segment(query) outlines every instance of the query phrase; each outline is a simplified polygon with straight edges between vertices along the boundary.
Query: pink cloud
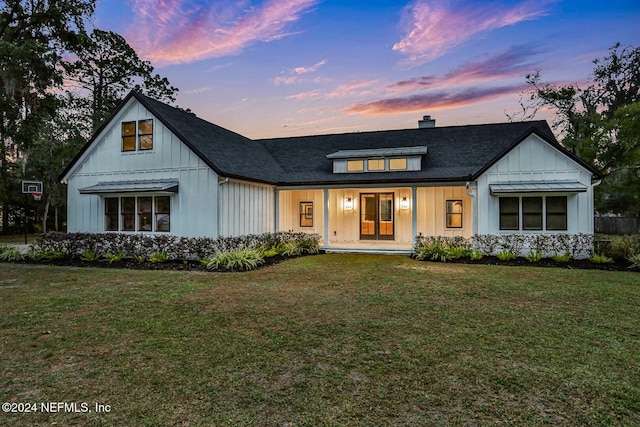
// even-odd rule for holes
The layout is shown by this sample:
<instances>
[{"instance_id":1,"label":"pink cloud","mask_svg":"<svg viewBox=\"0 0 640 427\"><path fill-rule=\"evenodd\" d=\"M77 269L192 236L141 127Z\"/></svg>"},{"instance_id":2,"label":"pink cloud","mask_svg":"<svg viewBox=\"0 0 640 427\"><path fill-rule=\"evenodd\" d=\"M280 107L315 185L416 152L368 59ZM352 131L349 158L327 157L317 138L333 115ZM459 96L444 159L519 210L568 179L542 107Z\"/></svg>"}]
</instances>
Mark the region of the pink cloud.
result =
<instances>
[{"instance_id":1,"label":"pink cloud","mask_svg":"<svg viewBox=\"0 0 640 427\"><path fill-rule=\"evenodd\" d=\"M422 63L427 62L442 55L451 49L463 43L477 34L516 24L523 21L532 20L547 14L546 5L554 0L527 0L515 6L511 6L496 2L487 3L483 2L471 2L471 4L451 4L442 0L417 0L403 10L405 15L403 20L410 29L404 38L393 46L393 50L398 51L408 56L408 60L413 63Z\"/></svg>"},{"instance_id":2,"label":"pink cloud","mask_svg":"<svg viewBox=\"0 0 640 427\"><path fill-rule=\"evenodd\" d=\"M318 89L293 95L287 97L287 99L302 101L320 99L341 99L351 97L355 97L371 95L377 92L380 86L379 81L377 80L357 80L339 86L328 92L323 92Z\"/></svg>"},{"instance_id":3,"label":"pink cloud","mask_svg":"<svg viewBox=\"0 0 640 427\"><path fill-rule=\"evenodd\" d=\"M533 48L527 45L517 45L490 57L480 60L467 62L442 76L423 76L398 82L387 86L389 90L396 92L401 91L408 91L423 90L435 87L441 88L452 87L457 87L485 81L500 80L512 77L519 77L523 79L526 74L535 70L536 64L532 59L538 52Z\"/></svg>"},{"instance_id":4,"label":"pink cloud","mask_svg":"<svg viewBox=\"0 0 640 427\"><path fill-rule=\"evenodd\" d=\"M313 73L317 71L320 67L326 64L327 62L326 60L322 60L312 66L301 66L297 67L289 71L289 76L280 76L273 79L274 83L277 85L282 85L280 84L288 85L296 83L300 83L302 80L300 76L303 74Z\"/></svg>"},{"instance_id":5,"label":"pink cloud","mask_svg":"<svg viewBox=\"0 0 640 427\"><path fill-rule=\"evenodd\" d=\"M136 24L128 28L128 40L144 58L159 64L187 63L213 57L218 57L236 54L254 41L270 41L279 39L292 34L284 31L291 23L297 21L302 14L309 11L319 0L268 0L258 7L247 7L247 3L243 1L235 3L221 1L201 3L197 4L187 0L131 0L132 8L137 17Z\"/></svg>"},{"instance_id":6,"label":"pink cloud","mask_svg":"<svg viewBox=\"0 0 640 427\"><path fill-rule=\"evenodd\" d=\"M393 114L417 111L430 111L446 109L468 105L492 99L505 95L516 94L527 88L526 84L525 85L512 86L481 88L469 88L456 93L443 91L409 96L385 99L364 103L355 104L347 108L347 112L371 116L386 114Z\"/></svg>"}]
</instances>

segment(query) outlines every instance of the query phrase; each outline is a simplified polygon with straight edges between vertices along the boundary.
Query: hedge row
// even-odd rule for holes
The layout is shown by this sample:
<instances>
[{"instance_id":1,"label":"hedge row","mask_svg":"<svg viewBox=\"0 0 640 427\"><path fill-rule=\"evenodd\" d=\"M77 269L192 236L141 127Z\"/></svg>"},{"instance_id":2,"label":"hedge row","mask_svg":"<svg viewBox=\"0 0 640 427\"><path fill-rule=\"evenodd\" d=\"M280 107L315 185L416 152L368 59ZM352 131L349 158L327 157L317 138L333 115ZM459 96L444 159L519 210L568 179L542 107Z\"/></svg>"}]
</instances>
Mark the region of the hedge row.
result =
<instances>
[{"instance_id":1,"label":"hedge row","mask_svg":"<svg viewBox=\"0 0 640 427\"><path fill-rule=\"evenodd\" d=\"M290 245L298 246L302 253L317 253L319 248L319 236L314 234L287 232L267 233L234 237L225 237L213 238L201 237L191 238L166 235L126 234L116 233L61 233L53 232L41 236L32 246L32 252L37 253L58 253L70 258L80 257L88 252L99 255L122 253L124 258L138 259L160 253L166 253L166 260L184 260L195 261L212 258L219 254L238 251L246 249L263 250L267 251L273 248Z\"/></svg>"}]
</instances>

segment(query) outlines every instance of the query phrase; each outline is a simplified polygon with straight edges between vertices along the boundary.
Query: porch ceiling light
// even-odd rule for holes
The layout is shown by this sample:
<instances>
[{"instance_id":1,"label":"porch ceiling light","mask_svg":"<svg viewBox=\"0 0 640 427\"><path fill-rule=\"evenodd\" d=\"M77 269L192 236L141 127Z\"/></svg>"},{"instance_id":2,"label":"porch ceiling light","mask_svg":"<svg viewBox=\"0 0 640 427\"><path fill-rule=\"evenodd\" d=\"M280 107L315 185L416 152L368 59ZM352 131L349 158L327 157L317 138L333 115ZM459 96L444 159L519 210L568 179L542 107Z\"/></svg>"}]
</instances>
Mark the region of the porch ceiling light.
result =
<instances>
[{"instance_id":1,"label":"porch ceiling light","mask_svg":"<svg viewBox=\"0 0 640 427\"><path fill-rule=\"evenodd\" d=\"M409 200L407 197L402 197L400 201L400 208L403 209L409 209L410 205Z\"/></svg>"},{"instance_id":2,"label":"porch ceiling light","mask_svg":"<svg viewBox=\"0 0 640 427\"><path fill-rule=\"evenodd\" d=\"M352 211L354 207L353 200L353 198L351 197L346 197L344 200L344 209L347 211Z\"/></svg>"}]
</instances>

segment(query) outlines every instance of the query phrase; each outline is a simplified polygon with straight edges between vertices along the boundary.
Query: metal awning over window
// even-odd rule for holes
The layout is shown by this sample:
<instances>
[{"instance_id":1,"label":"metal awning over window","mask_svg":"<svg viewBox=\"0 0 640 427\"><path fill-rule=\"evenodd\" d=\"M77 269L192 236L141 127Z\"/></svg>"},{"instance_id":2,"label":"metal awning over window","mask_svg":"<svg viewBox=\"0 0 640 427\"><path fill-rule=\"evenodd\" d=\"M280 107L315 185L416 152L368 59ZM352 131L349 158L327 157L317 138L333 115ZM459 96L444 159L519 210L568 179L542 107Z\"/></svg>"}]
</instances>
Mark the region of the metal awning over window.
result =
<instances>
[{"instance_id":1,"label":"metal awning over window","mask_svg":"<svg viewBox=\"0 0 640 427\"><path fill-rule=\"evenodd\" d=\"M543 182L522 182L514 183L510 182L502 183L493 183L489 185L491 194L493 195L519 193L551 193L555 192L572 193L586 192L588 188L587 186L579 182L557 181L547 181Z\"/></svg>"},{"instance_id":2,"label":"metal awning over window","mask_svg":"<svg viewBox=\"0 0 640 427\"><path fill-rule=\"evenodd\" d=\"M79 189L80 194L100 194L121 193L144 192L178 193L178 180L141 180L139 181L128 181L106 182L101 182L95 185Z\"/></svg>"}]
</instances>

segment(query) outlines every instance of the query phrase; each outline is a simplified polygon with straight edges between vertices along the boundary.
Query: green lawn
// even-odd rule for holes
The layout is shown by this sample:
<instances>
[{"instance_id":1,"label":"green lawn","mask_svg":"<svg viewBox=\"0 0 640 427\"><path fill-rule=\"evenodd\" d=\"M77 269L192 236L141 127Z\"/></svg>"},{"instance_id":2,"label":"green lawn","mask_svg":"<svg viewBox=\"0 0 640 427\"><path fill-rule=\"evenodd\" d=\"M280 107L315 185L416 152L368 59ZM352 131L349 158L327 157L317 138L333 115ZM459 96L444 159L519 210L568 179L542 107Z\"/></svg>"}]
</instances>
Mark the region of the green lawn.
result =
<instances>
[{"instance_id":1,"label":"green lawn","mask_svg":"<svg viewBox=\"0 0 640 427\"><path fill-rule=\"evenodd\" d=\"M38 403L38 413L0 413L0 425L185 426L319 426L530 425L579 426L640 425L640 277L639 273L428 263L397 256L349 255L321 255L295 259L250 273L200 273L77 268L0 264L0 401ZM41 402L86 402L92 413L41 413ZM95 403L109 405L110 412L95 413Z\"/></svg>"}]
</instances>

